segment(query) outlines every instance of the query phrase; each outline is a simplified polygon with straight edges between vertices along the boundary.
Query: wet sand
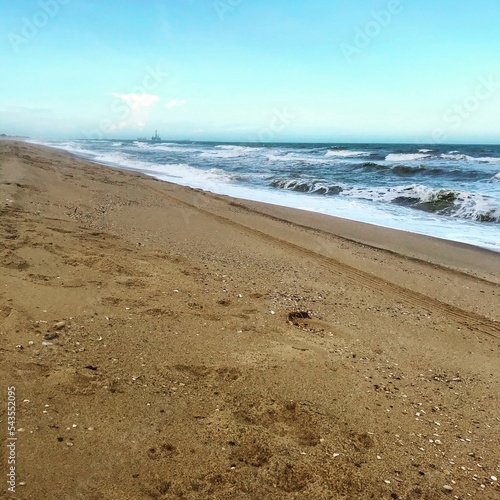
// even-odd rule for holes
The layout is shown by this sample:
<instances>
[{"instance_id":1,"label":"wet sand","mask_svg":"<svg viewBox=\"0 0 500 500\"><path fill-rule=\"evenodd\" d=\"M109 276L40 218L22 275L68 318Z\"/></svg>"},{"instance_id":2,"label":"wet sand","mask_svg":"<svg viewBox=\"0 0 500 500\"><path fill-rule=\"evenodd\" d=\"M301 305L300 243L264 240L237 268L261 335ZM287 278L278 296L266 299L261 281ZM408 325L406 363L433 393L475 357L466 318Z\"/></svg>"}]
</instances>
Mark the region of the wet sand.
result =
<instances>
[{"instance_id":1,"label":"wet sand","mask_svg":"<svg viewBox=\"0 0 500 500\"><path fill-rule=\"evenodd\" d=\"M0 140L0 370L4 403L1 408L2 474L7 473L7 387L16 387L16 494L13 498L40 499L199 499L373 498L378 499L500 498L500 418L500 321L500 254L456 243L285 208L209 194L118 169L95 165L54 149ZM6 479L0 486L1 497L9 497Z\"/></svg>"}]
</instances>

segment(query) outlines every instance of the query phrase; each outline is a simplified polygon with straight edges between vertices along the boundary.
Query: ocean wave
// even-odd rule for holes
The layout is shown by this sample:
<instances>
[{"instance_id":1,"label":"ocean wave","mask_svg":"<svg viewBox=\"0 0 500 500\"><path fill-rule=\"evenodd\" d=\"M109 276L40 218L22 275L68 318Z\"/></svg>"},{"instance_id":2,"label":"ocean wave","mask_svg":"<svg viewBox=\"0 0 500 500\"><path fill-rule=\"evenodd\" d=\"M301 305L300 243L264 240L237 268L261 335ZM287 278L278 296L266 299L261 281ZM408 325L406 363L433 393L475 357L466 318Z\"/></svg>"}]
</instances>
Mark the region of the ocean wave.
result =
<instances>
[{"instance_id":1,"label":"ocean wave","mask_svg":"<svg viewBox=\"0 0 500 500\"><path fill-rule=\"evenodd\" d=\"M344 191L343 195L358 197L371 200L393 203L428 212L483 222L500 222L500 205L491 197L476 193L444 189L436 189L421 185L412 185L383 188L355 188Z\"/></svg>"},{"instance_id":2,"label":"ocean wave","mask_svg":"<svg viewBox=\"0 0 500 500\"><path fill-rule=\"evenodd\" d=\"M110 165L115 166L119 166L130 167L135 168L136 165L140 166L149 164L146 162L135 160L132 156L127 153L120 151L109 151L98 153L94 152L94 161L101 162Z\"/></svg>"},{"instance_id":3,"label":"ocean wave","mask_svg":"<svg viewBox=\"0 0 500 500\"><path fill-rule=\"evenodd\" d=\"M218 168L204 169L199 169L185 163L167 164L145 164L143 163L140 168L146 172L161 176L170 177L174 177L180 179L205 182L205 181L214 182L222 182L226 183L234 181L236 176Z\"/></svg>"},{"instance_id":4,"label":"ocean wave","mask_svg":"<svg viewBox=\"0 0 500 500\"><path fill-rule=\"evenodd\" d=\"M200 187L205 186L207 182L214 183L230 183L237 179L237 175L229 173L219 168L202 169L196 168L186 163L155 163L138 160L131 156L125 153L115 153L109 152L97 156L95 160L103 163L122 167L131 170L166 179L171 178L187 183L191 182Z\"/></svg>"},{"instance_id":5,"label":"ocean wave","mask_svg":"<svg viewBox=\"0 0 500 500\"><path fill-rule=\"evenodd\" d=\"M500 223L500 206L496 200L488 196L470 192L442 189L435 189L416 184L407 186L383 187L370 188L349 186L340 184L329 184L325 180L311 179L274 179L269 183L273 187L297 192L321 195L338 195L351 198L384 203L390 203L437 214L482 222Z\"/></svg>"},{"instance_id":6,"label":"ocean wave","mask_svg":"<svg viewBox=\"0 0 500 500\"><path fill-rule=\"evenodd\" d=\"M153 149L164 146L178 146L178 144L176 143L164 142L159 143L147 141L142 141L136 140L138 141L134 141L131 143L135 146L143 147L144 148Z\"/></svg>"},{"instance_id":7,"label":"ocean wave","mask_svg":"<svg viewBox=\"0 0 500 500\"><path fill-rule=\"evenodd\" d=\"M374 171L389 171L398 175L403 176L407 176L411 175L420 174L434 175L436 176L441 175L444 173L449 173L449 171L439 168L431 167L427 167L423 165L417 165L413 166L405 165L393 165L381 164L373 162L365 162L360 165L356 168L362 168L363 170Z\"/></svg>"},{"instance_id":8,"label":"ocean wave","mask_svg":"<svg viewBox=\"0 0 500 500\"><path fill-rule=\"evenodd\" d=\"M94 157L98 155L96 152L85 148L81 147L77 141L69 141L67 142L63 142L55 144L49 144L53 147L58 149L62 149L69 152L86 157Z\"/></svg>"},{"instance_id":9,"label":"ocean wave","mask_svg":"<svg viewBox=\"0 0 500 500\"><path fill-rule=\"evenodd\" d=\"M419 152L422 153L429 153L433 151L432 149L419 149Z\"/></svg>"},{"instance_id":10,"label":"ocean wave","mask_svg":"<svg viewBox=\"0 0 500 500\"><path fill-rule=\"evenodd\" d=\"M500 163L500 158L496 157L481 157L477 158L473 158L474 160L479 162L494 163Z\"/></svg>"},{"instance_id":11,"label":"ocean wave","mask_svg":"<svg viewBox=\"0 0 500 500\"><path fill-rule=\"evenodd\" d=\"M108 139L74 139L74 142L79 142L87 144L95 144L93 143L100 144L109 144L110 140Z\"/></svg>"},{"instance_id":12,"label":"ocean wave","mask_svg":"<svg viewBox=\"0 0 500 500\"><path fill-rule=\"evenodd\" d=\"M353 167L356 169L361 169L370 172L378 172L383 173L388 172L403 177L407 177L415 175L428 176L438 178L442 176L459 178L465 181L484 177L484 172L479 170L465 170L444 168L422 165L423 164L409 165L396 164L396 165L376 163L377 162L365 162Z\"/></svg>"},{"instance_id":13,"label":"ocean wave","mask_svg":"<svg viewBox=\"0 0 500 500\"><path fill-rule=\"evenodd\" d=\"M182 153L187 152L195 152L200 150L200 148L195 148L190 145L188 146L183 145L175 143L160 143L160 144L145 142L137 141L132 142L132 147L145 151L156 152L167 152L169 153L174 152L178 152Z\"/></svg>"},{"instance_id":14,"label":"ocean wave","mask_svg":"<svg viewBox=\"0 0 500 500\"><path fill-rule=\"evenodd\" d=\"M462 161L486 163L500 163L500 157L475 157L463 154L458 153L441 154L442 159Z\"/></svg>"},{"instance_id":15,"label":"ocean wave","mask_svg":"<svg viewBox=\"0 0 500 500\"><path fill-rule=\"evenodd\" d=\"M415 167L403 165L398 165L391 167L391 171L396 174L402 176L406 176L418 174L423 174L437 176L441 175L445 173L451 173L444 170L444 169L428 167L421 165Z\"/></svg>"},{"instance_id":16,"label":"ocean wave","mask_svg":"<svg viewBox=\"0 0 500 500\"><path fill-rule=\"evenodd\" d=\"M449 160L466 161L474 160L474 158L470 156L456 152L455 153L443 154L439 156L443 159Z\"/></svg>"},{"instance_id":17,"label":"ocean wave","mask_svg":"<svg viewBox=\"0 0 500 500\"><path fill-rule=\"evenodd\" d=\"M343 191L343 187L340 185L327 185L324 180L308 180L286 179L276 179L271 182L270 185L276 188L299 192L327 195L335 195L339 194Z\"/></svg>"},{"instance_id":18,"label":"ocean wave","mask_svg":"<svg viewBox=\"0 0 500 500\"><path fill-rule=\"evenodd\" d=\"M360 151L340 150L333 149L335 150L330 150L326 152L325 156L330 157L330 156L335 157L352 157L369 156L371 152L363 151L365 152Z\"/></svg>"},{"instance_id":19,"label":"ocean wave","mask_svg":"<svg viewBox=\"0 0 500 500\"><path fill-rule=\"evenodd\" d=\"M208 183L230 183L244 178L240 175L229 173L219 168L201 169L193 167L186 163L163 163L146 161L138 159L134 154L121 151L92 152L82 153L83 149L74 150L76 154L81 154L87 157L91 156L90 160L108 165L127 169L153 176L167 179L170 178L187 183L191 182L198 187L204 187ZM64 149L71 151L72 145L66 142Z\"/></svg>"},{"instance_id":20,"label":"ocean wave","mask_svg":"<svg viewBox=\"0 0 500 500\"><path fill-rule=\"evenodd\" d=\"M245 155L237 151L228 151L222 150L224 151L207 151L200 153L200 157L207 158L224 158L222 159L231 158L235 158L240 157Z\"/></svg>"},{"instance_id":21,"label":"ocean wave","mask_svg":"<svg viewBox=\"0 0 500 500\"><path fill-rule=\"evenodd\" d=\"M171 145L165 144L161 144L163 145L155 145L148 148L152 151L159 152L190 152L197 151L200 149L193 148L189 148L173 144Z\"/></svg>"},{"instance_id":22,"label":"ocean wave","mask_svg":"<svg viewBox=\"0 0 500 500\"><path fill-rule=\"evenodd\" d=\"M284 155L268 154L266 156L269 161L298 162L316 164L326 164L331 163L331 160L326 159L322 158L316 158L301 156L295 153L288 153Z\"/></svg>"},{"instance_id":23,"label":"ocean wave","mask_svg":"<svg viewBox=\"0 0 500 500\"><path fill-rule=\"evenodd\" d=\"M404 161L415 161L429 158L432 156L424 153L391 153L386 156L385 161L397 161L399 162Z\"/></svg>"},{"instance_id":24,"label":"ocean wave","mask_svg":"<svg viewBox=\"0 0 500 500\"><path fill-rule=\"evenodd\" d=\"M218 149L236 151L245 152L249 152L264 149L261 147L252 146L230 145L218 145L214 147L214 149Z\"/></svg>"},{"instance_id":25,"label":"ocean wave","mask_svg":"<svg viewBox=\"0 0 500 500\"><path fill-rule=\"evenodd\" d=\"M262 148L247 146L225 145L219 145L214 147L214 150L210 151L205 151L200 154L201 157L210 158L235 158L249 156L255 152L261 150Z\"/></svg>"}]
</instances>

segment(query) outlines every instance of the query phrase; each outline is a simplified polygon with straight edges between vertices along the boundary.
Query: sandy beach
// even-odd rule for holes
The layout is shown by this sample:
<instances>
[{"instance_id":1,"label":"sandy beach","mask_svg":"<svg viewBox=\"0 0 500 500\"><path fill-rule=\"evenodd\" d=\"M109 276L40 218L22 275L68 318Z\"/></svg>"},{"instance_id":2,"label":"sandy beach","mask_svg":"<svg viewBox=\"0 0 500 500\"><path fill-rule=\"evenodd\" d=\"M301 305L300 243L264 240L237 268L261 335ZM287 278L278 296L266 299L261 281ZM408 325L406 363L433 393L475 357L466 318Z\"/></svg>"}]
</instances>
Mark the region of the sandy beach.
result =
<instances>
[{"instance_id":1,"label":"sandy beach","mask_svg":"<svg viewBox=\"0 0 500 500\"><path fill-rule=\"evenodd\" d=\"M500 499L500 254L474 247L302 211L224 197L175 185L123 170L91 164L61 151L4 139L0 143L0 293L2 472L1 497L25 499L384 499ZM8 441L7 388L15 387L15 441ZM8 443L15 442L15 495L8 491Z\"/></svg>"}]
</instances>

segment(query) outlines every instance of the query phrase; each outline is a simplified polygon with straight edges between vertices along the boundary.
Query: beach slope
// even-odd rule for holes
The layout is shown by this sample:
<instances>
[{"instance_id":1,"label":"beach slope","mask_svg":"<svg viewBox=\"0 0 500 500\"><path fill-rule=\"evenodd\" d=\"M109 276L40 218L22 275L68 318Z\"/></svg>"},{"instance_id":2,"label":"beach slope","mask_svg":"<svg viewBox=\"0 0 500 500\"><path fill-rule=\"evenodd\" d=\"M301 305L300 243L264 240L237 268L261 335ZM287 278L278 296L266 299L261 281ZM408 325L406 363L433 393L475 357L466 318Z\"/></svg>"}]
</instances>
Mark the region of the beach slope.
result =
<instances>
[{"instance_id":1,"label":"beach slope","mask_svg":"<svg viewBox=\"0 0 500 500\"><path fill-rule=\"evenodd\" d=\"M117 169L92 164L62 152L20 142L0 141L0 374L4 402L0 410L2 448L0 497L8 499L7 387L15 387L15 498L101 499L224 498L286 499L371 498L381 499L500 498L500 390L500 274L500 255L473 247L304 212L218 196Z\"/></svg>"}]
</instances>

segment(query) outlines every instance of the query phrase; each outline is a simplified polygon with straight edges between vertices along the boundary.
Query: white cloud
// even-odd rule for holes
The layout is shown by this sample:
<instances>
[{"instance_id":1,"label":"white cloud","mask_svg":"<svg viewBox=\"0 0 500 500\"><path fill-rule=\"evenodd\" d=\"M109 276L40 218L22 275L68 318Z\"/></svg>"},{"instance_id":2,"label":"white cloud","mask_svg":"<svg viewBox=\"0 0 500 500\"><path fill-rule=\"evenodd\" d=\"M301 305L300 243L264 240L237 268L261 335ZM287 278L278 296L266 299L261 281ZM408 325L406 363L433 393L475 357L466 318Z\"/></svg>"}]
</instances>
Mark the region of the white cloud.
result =
<instances>
[{"instance_id":1,"label":"white cloud","mask_svg":"<svg viewBox=\"0 0 500 500\"><path fill-rule=\"evenodd\" d=\"M173 99L168 102L167 107L169 109L173 108L173 107L185 105L187 102L187 101L183 99L179 100L175 99Z\"/></svg>"},{"instance_id":2,"label":"white cloud","mask_svg":"<svg viewBox=\"0 0 500 500\"><path fill-rule=\"evenodd\" d=\"M149 107L159 100L160 98L159 96L151 94L135 94L133 93L129 94L125 94L113 93L114 96L127 102L132 110L137 111Z\"/></svg>"},{"instance_id":3,"label":"white cloud","mask_svg":"<svg viewBox=\"0 0 500 500\"><path fill-rule=\"evenodd\" d=\"M133 119L129 120L123 120L110 125L109 130L114 132L116 131L133 128L138 129L136 128L142 129L144 128L146 124L144 121L136 119Z\"/></svg>"},{"instance_id":4,"label":"white cloud","mask_svg":"<svg viewBox=\"0 0 500 500\"><path fill-rule=\"evenodd\" d=\"M111 125L109 128L111 131L115 131L124 129L130 126L130 122L125 120L121 121Z\"/></svg>"}]
</instances>

